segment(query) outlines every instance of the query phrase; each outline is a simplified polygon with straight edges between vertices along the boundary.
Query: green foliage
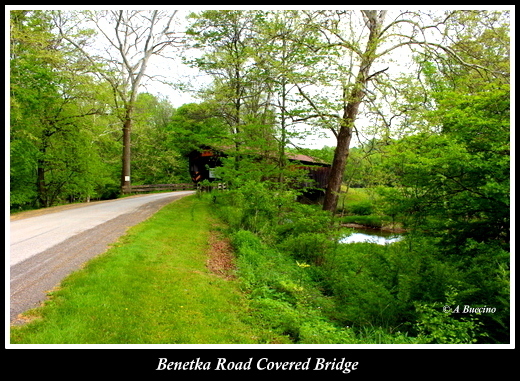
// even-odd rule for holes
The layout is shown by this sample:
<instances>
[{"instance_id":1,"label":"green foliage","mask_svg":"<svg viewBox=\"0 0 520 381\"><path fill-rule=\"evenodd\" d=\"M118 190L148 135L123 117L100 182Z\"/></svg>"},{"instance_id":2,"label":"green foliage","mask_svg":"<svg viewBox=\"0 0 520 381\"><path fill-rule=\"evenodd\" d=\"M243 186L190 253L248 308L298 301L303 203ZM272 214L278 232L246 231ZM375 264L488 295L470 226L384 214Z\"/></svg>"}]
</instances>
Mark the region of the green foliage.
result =
<instances>
[{"instance_id":1,"label":"green foliage","mask_svg":"<svg viewBox=\"0 0 520 381\"><path fill-rule=\"evenodd\" d=\"M258 233L268 236L277 224L277 221L281 221L284 217L289 204L291 204L295 196L293 192L281 190L277 192L266 182L256 182L247 180L243 186L228 193L229 194L219 196L220 199L227 199L228 202L221 217L235 230L243 229Z\"/></svg>"},{"instance_id":2,"label":"green foliage","mask_svg":"<svg viewBox=\"0 0 520 381\"><path fill-rule=\"evenodd\" d=\"M395 186L378 189L382 198L381 209L384 213L398 219L416 233L422 232L437 248L436 258L444 263L445 268L439 263L434 266L429 280L435 282L436 277L451 273L453 280L445 285L456 285L459 290L457 297L459 303L473 306L492 305L497 311L492 314L485 314L479 318L479 324L484 324L488 337L478 337L479 342L507 342L509 334L509 252L510 208L509 87L502 85L488 85L470 93L444 90L434 95L440 107L429 116L443 127L438 133L421 133L396 141L387 148L388 156L385 162L386 167L395 177ZM434 311L441 302L439 291L447 292L439 288L431 301L420 305L427 319L422 323L437 340L470 342L475 339L470 333L475 327L471 321L454 320ZM450 333L442 336L443 330Z\"/></svg>"},{"instance_id":3,"label":"green foliage","mask_svg":"<svg viewBox=\"0 0 520 381\"><path fill-rule=\"evenodd\" d=\"M311 287L311 265L296 261L282 251L271 248L261 241L259 237L248 231L240 230L233 235L233 245L236 250L238 272L242 286L248 292L254 311L254 315L277 333L285 335L296 343L350 343L355 342L354 334L347 329L343 329L327 319L323 314L323 310L328 310L332 308L328 299L322 296Z\"/></svg>"},{"instance_id":4,"label":"green foliage","mask_svg":"<svg viewBox=\"0 0 520 381\"><path fill-rule=\"evenodd\" d=\"M330 215L315 207L294 202L294 193L285 190L275 183L254 181L253 170L243 174L235 173L239 186L233 190L215 194L219 213L235 233L233 242L237 255L238 275L254 303L256 312L277 332L289 336L293 342L380 343L437 343L435 336L445 328L451 341L471 339L504 341L507 333L507 265L497 271L493 264L507 259L507 253L476 243L468 244L459 260L446 260L446 248L439 250L439 245L446 238L443 234L436 238L420 234L420 229L412 230L406 238L400 242L385 246L370 244L339 244ZM415 190L404 189L408 197L388 200L389 195L399 196L402 189L386 187L383 199L366 195L357 198L354 191L345 206L363 214L364 209L382 210L390 216L368 215L355 215L350 217L378 220L373 224L380 226L391 218L403 218L403 200L411 203L424 201L410 196L422 194ZM441 303L446 303L445 295L453 287L460 289L457 302L481 305L483 299L491 302L506 312L481 317L478 324L447 320L446 316L436 315L431 311ZM439 226L429 213L433 210L422 204L418 214L410 216L408 227L417 227L419 221ZM430 160L425 145L423 162L416 164L413 172L415 184L421 184L420 179L427 174L424 163ZM493 331L489 337L475 332L480 323ZM439 138L436 143L443 142L436 149L444 149L451 143ZM440 317L446 319L438 326L432 321ZM310 327L316 327L314 334Z\"/></svg>"},{"instance_id":5,"label":"green foliage","mask_svg":"<svg viewBox=\"0 0 520 381\"><path fill-rule=\"evenodd\" d=\"M60 202L82 200L99 197L112 182L111 178L114 168L108 153L113 154L114 145L110 140L113 136L105 131L112 120L104 115L106 88L86 73L85 66L63 41L56 38L51 28L51 13L36 11L12 11L11 16L11 55L10 76L11 82L10 157L11 209L54 205Z\"/></svg>"},{"instance_id":6,"label":"green foliage","mask_svg":"<svg viewBox=\"0 0 520 381\"><path fill-rule=\"evenodd\" d=\"M353 215L349 216L345 216L341 217L341 223L353 223L363 225L370 228L381 228L386 225L392 222L390 218L385 216L377 215Z\"/></svg>"},{"instance_id":7,"label":"green foliage","mask_svg":"<svg viewBox=\"0 0 520 381\"><path fill-rule=\"evenodd\" d=\"M291 149L289 147L288 151L297 154L299 153L302 154L319 159L326 163L332 163L334 156L334 147L324 146L320 149L301 148L297 150Z\"/></svg>"},{"instance_id":8,"label":"green foliage","mask_svg":"<svg viewBox=\"0 0 520 381\"><path fill-rule=\"evenodd\" d=\"M481 306L486 305L495 308L495 312L482 315L479 320L483 323L489 334L489 342L504 342L509 340L510 326L510 253L499 244L495 242L478 242L469 238L459 249L459 255L455 256L452 248L450 248L451 260L456 261L463 275L459 296L460 304L475 306Z\"/></svg>"},{"instance_id":9,"label":"green foliage","mask_svg":"<svg viewBox=\"0 0 520 381\"><path fill-rule=\"evenodd\" d=\"M11 327L11 344L240 344L261 344L275 342L285 343L284 338L268 329L262 329L262 320L253 320L249 314L250 307L240 290L236 281L224 280L207 270L208 235L215 220L211 212L211 203L191 197L187 197L168 205L142 223L129 229L128 234L109 250L91 261L80 270L70 275L52 295L45 305L33 311L33 317L41 317L23 326ZM193 209L198 223L193 223Z\"/></svg>"},{"instance_id":10,"label":"green foliage","mask_svg":"<svg viewBox=\"0 0 520 381\"><path fill-rule=\"evenodd\" d=\"M416 333L414 324L418 316L414 303L418 301L442 300L445 291L450 285L460 281L454 268L447 266L434 258L435 247L424 242L413 245L406 241L388 246L369 244L340 245L332 243L326 234L303 232L294 236L288 234L277 247L267 243L251 231L240 230L233 234L233 244L237 257L237 270L242 286L248 293L253 303L255 314L276 332L289 336L294 343L428 343L431 336L412 337ZM316 262L317 254L321 260ZM316 250L309 250L306 245Z\"/></svg>"},{"instance_id":11,"label":"green foliage","mask_svg":"<svg viewBox=\"0 0 520 381\"><path fill-rule=\"evenodd\" d=\"M119 196L122 142L120 130L121 99L113 96L115 89L100 78L109 78L102 75L96 76L91 73L106 74L100 63L84 58L92 32L80 23L71 28L74 14L62 14L53 21L54 11L11 11L10 67L10 193L12 210L55 205L60 203L112 198ZM189 181L186 159L182 157L171 120L174 110L168 102L146 93L139 94L133 109L134 115L132 178L135 183L172 183ZM61 21L59 35L54 21Z\"/></svg>"},{"instance_id":12,"label":"green foliage","mask_svg":"<svg viewBox=\"0 0 520 381\"><path fill-rule=\"evenodd\" d=\"M419 334L427 343L440 344L472 344L478 342L477 336L487 336L479 331L482 324L477 317L457 318L450 314L450 310L456 303L457 292L453 289L447 293L445 303L438 302L429 304L419 303L414 303L418 314L418 318L416 324Z\"/></svg>"},{"instance_id":13,"label":"green foliage","mask_svg":"<svg viewBox=\"0 0 520 381\"><path fill-rule=\"evenodd\" d=\"M401 301L397 297L398 291L397 287L398 275L394 265L385 256L386 248L368 243L366 244L354 244L344 245L332 256L327 257L322 270L322 276L324 284L335 297L339 305L338 317L347 325L361 326L372 325L386 327L396 324L399 317L399 310L403 308Z\"/></svg>"},{"instance_id":14,"label":"green foliage","mask_svg":"<svg viewBox=\"0 0 520 381\"><path fill-rule=\"evenodd\" d=\"M281 269L292 268L292 261L274 250L270 250L262 244L258 237L248 231L241 230L233 235L233 244L237 251L237 266L246 289L252 290L256 289L256 293L263 294L268 288L271 292L275 292L283 280ZM262 268L262 272L257 270Z\"/></svg>"},{"instance_id":15,"label":"green foliage","mask_svg":"<svg viewBox=\"0 0 520 381\"><path fill-rule=\"evenodd\" d=\"M350 204L347 209L348 212L353 214L366 216L367 215L373 214L374 211L374 207L371 201L364 201L354 204Z\"/></svg>"},{"instance_id":16,"label":"green foliage","mask_svg":"<svg viewBox=\"0 0 520 381\"><path fill-rule=\"evenodd\" d=\"M146 93L140 93L137 98L135 111L136 115L133 127L132 170L132 183L137 184L161 184L190 182L188 170L188 164L185 156L186 150L190 145L178 135L178 118L179 110L186 106L175 110L168 101Z\"/></svg>"},{"instance_id":17,"label":"green foliage","mask_svg":"<svg viewBox=\"0 0 520 381\"><path fill-rule=\"evenodd\" d=\"M481 241L499 241L507 248L509 239L510 183L509 124L509 91L506 86L470 95L462 95L450 92L443 94L439 110L434 113L443 126L443 134L420 134L403 139L388 148L390 154L385 166L398 178L399 187L384 190L389 213L412 217L414 223L430 229L437 235L444 235L447 244L460 245L459 239L471 238Z\"/></svg>"},{"instance_id":18,"label":"green foliage","mask_svg":"<svg viewBox=\"0 0 520 381\"><path fill-rule=\"evenodd\" d=\"M371 188L352 188L348 187L345 193L341 193L339 197L337 213L345 214L364 215L369 215L376 211L375 199Z\"/></svg>"},{"instance_id":19,"label":"green foliage","mask_svg":"<svg viewBox=\"0 0 520 381\"><path fill-rule=\"evenodd\" d=\"M260 183L251 183L226 196L234 195L234 204L226 205L224 196L220 196L219 208L232 220L236 217L234 229L238 229L233 241L237 254L238 273L244 287L249 293L259 314L278 332L287 335L295 342L335 342L438 343L441 339L435 336L445 330L446 342L457 342L471 337L470 341L487 339L475 329L482 324L506 327L508 323L504 314L482 317L477 324L471 320L466 321L450 320L444 315L433 313L439 304L446 303L445 294L453 287L460 287L457 303L480 303L484 297L496 306L507 309L502 301L509 297L503 292L507 286L507 273L499 272L486 285L485 278L492 274L494 261L487 250L488 261L483 262L484 254L467 267L440 257L436 243L429 238L413 234L401 242L386 246L364 244L339 245L330 230L330 217L308 205L299 205L288 199L274 207L267 188ZM502 299L495 299L490 296L498 293ZM484 285L488 296L477 285ZM311 326L320 328L311 334ZM393 335L398 326L401 333ZM444 319L437 325L438 318ZM485 263L490 265L486 271Z\"/></svg>"},{"instance_id":20,"label":"green foliage","mask_svg":"<svg viewBox=\"0 0 520 381\"><path fill-rule=\"evenodd\" d=\"M11 140L10 149L10 207L14 208L32 204L37 197L36 183L34 180L34 174L36 171L37 164L34 159L37 154L36 149L27 139L20 138Z\"/></svg>"},{"instance_id":21,"label":"green foliage","mask_svg":"<svg viewBox=\"0 0 520 381\"><path fill-rule=\"evenodd\" d=\"M293 234L288 236L277 246L282 250L298 260L304 260L314 264L319 264L327 253L333 251L336 245L330 237L323 233L309 232L304 232L299 234Z\"/></svg>"},{"instance_id":22,"label":"green foliage","mask_svg":"<svg viewBox=\"0 0 520 381\"><path fill-rule=\"evenodd\" d=\"M169 122L169 129L171 132L170 143L180 154L185 155L204 146L218 146L225 141L225 138L229 136L229 132L222 118L218 116L218 112L213 104L209 102L198 104L193 103L184 105L175 110Z\"/></svg>"},{"instance_id":23,"label":"green foliage","mask_svg":"<svg viewBox=\"0 0 520 381\"><path fill-rule=\"evenodd\" d=\"M249 292L254 302L253 306L258 310L261 317L268 321L270 326L293 337L297 336L297 329L299 322L299 317L294 305L294 297L285 281L292 278L286 275L286 271L296 272L296 268L287 257L274 250L267 248L256 235L248 231L240 230L233 235L233 245L236 249L237 259L237 269L244 289Z\"/></svg>"},{"instance_id":24,"label":"green foliage","mask_svg":"<svg viewBox=\"0 0 520 381\"><path fill-rule=\"evenodd\" d=\"M510 142L509 40L508 13L473 11L452 13L444 21L448 28L457 28L458 33L451 35L450 56L426 52L414 61L423 67L419 82L405 77L393 81L401 91L391 105L395 114L386 120L380 109L369 108L369 112L384 118L385 129L379 139L370 139L351 151L343 180L350 190L339 204L343 216L341 222L314 206L295 203L304 175L290 167L284 157L292 117L321 127L337 129L337 111L344 108L353 70L336 60L343 50L363 56L359 43L347 36L333 49L322 45L321 21L335 37L340 31L329 13L266 12L236 11L205 11L193 16L189 33L196 47L206 47L203 56L191 63L212 76L215 82L204 91L205 103L184 105L175 111L168 102L147 94L140 94L135 105L132 175L136 184L187 181L185 154L206 144L229 151L219 174L230 190L211 193L214 209L228 225L236 251L241 285L248 293L258 314L278 332L299 343L448 343L505 342L509 339L510 283ZM119 192L120 132L115 126L119 110L106 83L88 74L96 70L63 38L57 38L52 28L52 13L41 11L12 11L10 17L10 187L11 209L50 205L60 202L113 197ZM387 246L337 243L337 224L351 221L377 227L392 222L400 222L410 231L403 241ZM444 304L492 305L498 312L464 319L440 311ZM330 162L335 148L326 147L305 153ZM385 76L366 73L374 84L384 85ZM89 39L90 30L78 31L80 47ZM307 84L321 85L328 91L311 93ZM378 187L375 196L353 187ZM298 92L288 90L298 82ZM401 136L397 141L388 138L393 134Z\"/></svg>"},{"instance_id":25,"label":"green foliage","mask_svg":"<svg viewBox=\"0 0 520 381\"><path fill-rule=\"evenodd\" d=\"M455 106L450 102L450 111L443 112L446 132L441 135L417 135L398 142L391 148L393 153L387 164L400 180L400 187L393 190L386 196L393 199L388 204L393 208L400 207L392 212L413 216L414 223L429 224L438 221L436 233L445 233L447 237L464 237L508 241L509 219L509 142L507 104L497 105L498 99L502 100L506 93L481 95L472 98L472 107L462 110L467 101ZM486 118L483 114L485 109L490 111L490 117ZM494 103L496 112L491 107L490 102ZM478 115L479 122L472 117ZM485 97L486 101L480 99Z\"/></svg>"}]
</instances>

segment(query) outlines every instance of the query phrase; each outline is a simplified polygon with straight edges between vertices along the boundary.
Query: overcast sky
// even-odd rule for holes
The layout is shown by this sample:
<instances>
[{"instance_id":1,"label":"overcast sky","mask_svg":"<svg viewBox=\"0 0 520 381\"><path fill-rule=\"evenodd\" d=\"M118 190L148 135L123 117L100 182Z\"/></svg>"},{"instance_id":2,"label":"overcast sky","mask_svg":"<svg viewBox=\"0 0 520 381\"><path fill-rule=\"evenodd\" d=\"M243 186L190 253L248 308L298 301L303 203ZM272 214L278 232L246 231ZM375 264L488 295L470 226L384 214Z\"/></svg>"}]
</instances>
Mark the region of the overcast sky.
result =
<instances>
[{"instance_id":1,"label":"overcast sky","mask_svg":"<svg viewBox=\"0 0 520 381\"><path fill-rule=\"evenodd\" d=\"M210 78L197 70L183 65L180 56L174 59L165 59L156 56L151 58L147 72L150 76L158 73L167 77L174 83L182 83L191 85L195 89L210 82ZM148 9L178 9L177 20L186 26L185 17L191 12L206 9L262 9L266 6L223 5L201 6L165 6L131 5L97 6L88 6L89 9L137 9L141 10ZM144 81L142 90L161 97L167 98L175 108L187 103L199 101L193 93L182 91L177 88L156 82L148 82ZM330 131L324 129L322 134L307 138L303 141L293 141L293 143L310 148L321 148L325 145L330 146L336 146L336 139ZM52 6L44 5L40 6L30 5L8 5L5 9L45 9L50 10L57 9L78 10L85 9L87 6L76 6L68 5ZM317 9L322 7L314 5L305 6L301 5L285 5L281 6L269 6L269 9ZM351 9L370 9L381 8L381 6L374 6L364 5L362 6L347 6ZM472 9L494 9L494 6L478 5ZM449 9L451 6L428 6L428 9ZM9 15L6 11L6 36L8 36ZM346 6L332 6L327 5L326 9L343 8ZM391 5L384 8L395 9L400 6ZM9 52L6 47L6 60L8 64ZM359 144L353 139L353 145ZM407 9L415 8L406 5Z\"/></svg>"}]
</instances>

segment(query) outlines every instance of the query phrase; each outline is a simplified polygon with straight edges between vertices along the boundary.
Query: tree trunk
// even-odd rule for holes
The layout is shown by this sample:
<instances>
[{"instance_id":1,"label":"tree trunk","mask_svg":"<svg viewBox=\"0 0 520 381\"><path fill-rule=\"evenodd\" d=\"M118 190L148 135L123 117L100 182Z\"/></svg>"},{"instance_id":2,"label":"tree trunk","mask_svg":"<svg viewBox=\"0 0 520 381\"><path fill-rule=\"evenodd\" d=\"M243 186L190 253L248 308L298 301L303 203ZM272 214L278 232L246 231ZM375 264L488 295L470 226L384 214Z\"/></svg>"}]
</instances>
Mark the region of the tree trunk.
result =
<instances>
[{"instance_id":1,"label":"tree trunk","mask_svg":"<svg viewBox=\"0 0 520 381\"><path fill-rule=\"evenodd\" d=\"M42 145L40 148L40 156L37 161L37 183L36 181L37 188L38 200L39 206L48 207L49 205L49 197L46 182L45 175L47 167L46 157L46 150L48 146L48 132L44 130L42 138Z\"/></svg>"},{"instance_id":2,"label":"tree trunk","mask_svg":"<svg viewBox=\"0 0 520 381\"><path fill-rule=\"evenodd\" d=\"M123 193L130 192L131 181L130 177L131 173L131 138L132 116L132 107L131 105L127 107L123 128L123 142L122 163L121 186L121 190Z\"/></svg>"},{"instance_id":3,"label":"tree trunk","mask_svg":"<svg viewBox=\"0 0 520 381\"><path fill-rule=\"evenodd\" d=\"M369 28L370 32L365 51L363 54L358 74L352 89L345 101L344 112L337 138L337 145L335 152L325 196L323 209L332 212L336 210L344 172L350 149L350 144L355 123L359 110L360 106L365 94L365 89L370 77L368 74L376 56L375 55L379 40L379 34L386 11L362 11L366 24Z\"/></svg>"},{"instance_id":4,"label":"tree trunk","mask_svg":"<svg viewBox=\"0 0 520 381\"><path fill-rule=\"evenodd\" d=\"M44 164L43 160L38 160L37 177L37 185L38 201L40 205L44 207L48 207L48 202L46 186L45 181L45 171Z\"/></svg>"},{"instance_id":5,"label":"tree trunk","mask_svg":"<svg viewBox=\"0 0 520 381\"><path fill-rule=\"evenodd\" d=\"M346 127L340 129L337 140L338 142L335 151L332 165L324 200L323 209L329 211L333 212L336 210L344 172L350 149L350 144L352 136L352 127Z\"/></svg>"},{"instance_id":6,"label":"tree trunk","mask_svg":"<svg viewBox=\"0 0 520 381\"><path fill-rule=\"evenodd\" d=\"M279 179L279 183L283 185L284 179L285 159L285 147L287 138L286 135L286 114L285 110L286 106L286 81L284 76L282 79L282 91L281 89L282 94L281 115L281 141L279 147L279 164L280 170ZM284 45L285 50L285 38L283 41Z\"/></svg>"}]
</instances>

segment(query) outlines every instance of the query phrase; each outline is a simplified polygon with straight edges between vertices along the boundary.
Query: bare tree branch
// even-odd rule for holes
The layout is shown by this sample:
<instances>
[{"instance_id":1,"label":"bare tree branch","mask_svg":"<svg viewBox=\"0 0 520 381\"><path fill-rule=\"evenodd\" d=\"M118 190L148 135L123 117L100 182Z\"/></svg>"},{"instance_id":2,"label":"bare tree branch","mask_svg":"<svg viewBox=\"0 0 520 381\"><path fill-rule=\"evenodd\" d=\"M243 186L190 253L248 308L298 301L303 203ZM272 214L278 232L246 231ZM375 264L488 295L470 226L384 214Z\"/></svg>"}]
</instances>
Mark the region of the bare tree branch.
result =
<instances>
[{"instance_id":1,"label":"bare tree branch","mask_svg":"<svg viewBox=\"0 0 520 381\"><path fill-rule=\"evenodd\" d=\"M94 67L99 67L100 60L108 70L98 70L97 74L107 81L111 85L116 106L121 99L123 111L121 118L123 125L123 159L121 183L123 189L130 185L130 136L133 118L134 104L143 78L153 78L145 73L151 57L174 45L175 39L171 27L176 11L170 14L157 11L128 11L121 10L106 12L94 12L90 18L107 43L111 50L106 50L104 58L90 54L63 30L63 23L61 19L57 24L61 37L65 39L81 52ZM112 49L117 52L117 59L116 54L112 54ZM109 26L104 26L107 21Z\"/></svg>"}]
</instances>

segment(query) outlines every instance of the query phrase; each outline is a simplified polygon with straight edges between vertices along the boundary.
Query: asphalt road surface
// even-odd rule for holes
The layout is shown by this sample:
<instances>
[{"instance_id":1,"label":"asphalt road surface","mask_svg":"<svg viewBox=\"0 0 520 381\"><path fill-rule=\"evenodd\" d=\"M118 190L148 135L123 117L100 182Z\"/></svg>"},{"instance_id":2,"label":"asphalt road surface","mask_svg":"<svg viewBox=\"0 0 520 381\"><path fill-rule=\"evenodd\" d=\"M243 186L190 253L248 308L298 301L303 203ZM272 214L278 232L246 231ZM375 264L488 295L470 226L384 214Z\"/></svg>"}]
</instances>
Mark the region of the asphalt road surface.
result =
<instances>
[{"instance_id":1,"label":"asphalt road surface","mask_svg":"<svg viewBox=\"0 0 520 381\"><path fill-rule=\"evenodd\" d=\"M194 193L193 191L184 191L154 194L93 203L79 204L63 207L45 209L15 216L10 223L10 316L11 324L22 324L24 320L20 314L41 304L46 298L48 292L58 285L67 275L76 270L93 257L106 251L109 244L113 243L130 227L144 220L169 203L184 196Z\"/></svg>"}]
</instances>

